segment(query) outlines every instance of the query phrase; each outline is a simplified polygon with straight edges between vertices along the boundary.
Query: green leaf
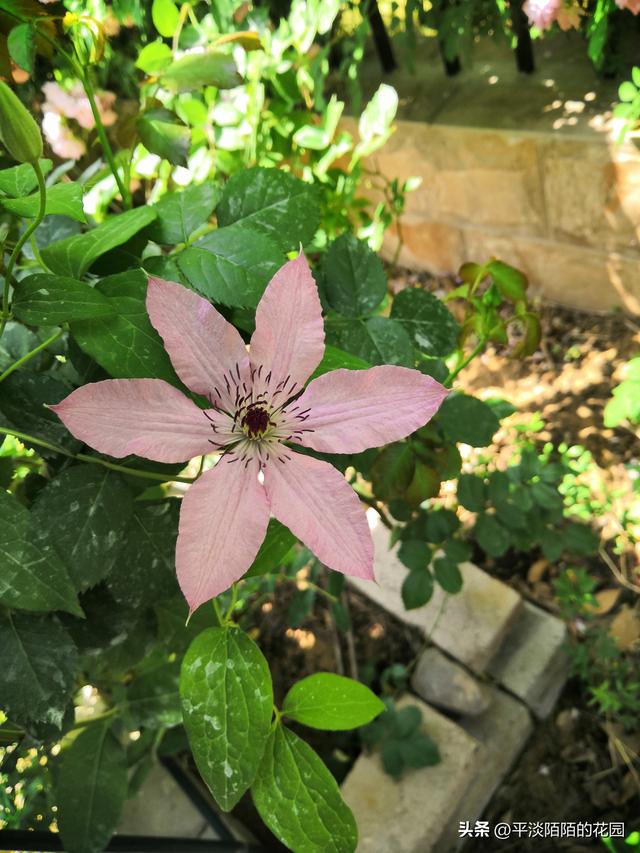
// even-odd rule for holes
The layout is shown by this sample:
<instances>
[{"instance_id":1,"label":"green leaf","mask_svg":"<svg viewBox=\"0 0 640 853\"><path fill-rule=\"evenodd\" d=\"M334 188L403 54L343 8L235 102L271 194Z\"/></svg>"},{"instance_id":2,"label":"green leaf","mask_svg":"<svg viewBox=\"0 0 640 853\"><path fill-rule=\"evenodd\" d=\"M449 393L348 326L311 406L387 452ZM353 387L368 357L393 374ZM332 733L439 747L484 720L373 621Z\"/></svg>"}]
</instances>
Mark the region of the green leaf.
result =
<instances>
[{"instance_id":1,"label":"green leaf","mask_svg":"<svg viewBox=\"0 0 640 853\"><path fill-rule=\"evenodd\" d=\"M431 599L433 592L433 577L430 571L425 568L411 570L406 577L401 588L401 594L404 605L407 610L415 609L424 605Z\"/></svg>"},{"instance_id":2,"label":"green leaf","mask_svg":"<svg viewBox=\"0 0 640 853\"><path fill-rule=\"evenodd\" d=\"M186 166L191 140L191 130L170 111L164 108L151 108L140 114L137 121L137 128L141 141L148 151L159 156L174 165Z\"/></svg>"},{"instance_id":3,"label":"green leaf","mask_svg":"<svg viewBox=\"0 0 640 853\"><path fill-rule=\"evenodd\" d=\"M204 183L190 186L180 192L172 192L165 194L155 206L157 218L146 230L150 239L161 244L171 245L186 242L197 228L207 223L221 195L221 189L211 180Z\"/></svg>"},{"instance_id":4,"label":"green leaf","mask_svg":"<svg viewBox=\"0 0 640 853\"><path fill-rule=\"evenodd\" d=\"M333 731L353 729L368 723L386 709L384 703L365 685L355 680L331 673L318 673L306 677L296 683L286 694L282 707L282 713L297 722L315 728Z\"/></svg>"},{"instance_id":5,"label":"green leaf","mask_svg":"<svg viewBox=\"0 0 640 853\"><path fill-rule=\"evenodd\" d=\"M37 533L37 542L42 537L53 543L61 559L65 563L77 589L83 591L93 586L107 575L118 558L124 541L123 536L133 511L133 500L130 492L119 475L98 466L81 464L63 471L39 493L32 507L32 520Z\"/></svg>"},{"instance_id":6,"label":"green leaf","mask_svg":"<svg viewBox=\"0 0 640 853\"><path fill-rule=\"evenodd\" d=\"M430 542L437 544L442 542L453 534L460 526L460 522L456 514L452 510L444 509L438 509L427 512L426 523L425 538Z\"/></svg>"},{"instance_id":7,"label":"green leaf","mask_svg":"<svg viewBox=\"0 0 640 853\"><path fill-rule=\"evenodd\" d=\"M54 273L80 279L96 260L109 251L123 244L156 218L156 213L153 207L146 206L118 214L111 217L97 227L82 234L72 236L43 248L41 252L43 260Z\"/></svg>"},{"instance_id":8,"label":"green leaf","mask_svg":"<svg viewBox=\"0 0 640 853\"><path fill-rule=\"evenodd\" d=\"M425 542L417 539L408 539L402 541L398 550L398 557L403 564L412 571L415 570L426 569L431 559L431 550Z\"/></svg>"},{"instance_id":9,"label":"green leaf","mask_svg":"<svg viewBox=\"0 0 640 853\"><path fill-rule=\"evenodd\" d=\"M552 510L558 510L562 509L563 503L563 496L552 486L543 482L533 482L530 487L532 496L535 502L542 508Z\"/></svg>"},{"instance_id":10,"label":"green leaf","mask_svg":"<svg viewBox=\"0 0 640 853\"><path fill-rule=\"evenodd\" d=\"M22 279L15 291L13 306L13 315L23 322L32 325L58 325L66 321L90 319L114 315L115 311L112 303L101 293L86 283L70 278L44 274L35 274Z\"/></svg>"},{"instance_id":11,"label":"green leaf","mask_svg":"<svg viewBox=\"0 0 640 853\"><path fill-rule=\"evenodd\" d=\"M513 302L517 302L526 298L526 292L528 285L527 277L519 270L499 260L494 260L487 264L486 268L490 273L502 297Z\"/></svg>"},{"instance_id":12,"label":"green leaf","mask_svg":"<svg viewBox=\"0 0 640 853\"><path fill-rule=\"evenodd\" d=\"M69 853L98 853L103 850L116 829L127 794L128 785L126 755L124 749L112 733L108 724L87 725L62 749L55 781L55 801L58 807L57 821L64 848Z\"/></svg>"},{"instance_id":13,"label":"green leaf","mask_svg":"<svg viewBox=\"0 0 640 853\"><path fill-rule=\"evenodd\" d=\"M269 522L265 538L251 566L244 576L246 578L267 574L279 567L297 540L290 530L273 517Z\"/></svg>"},{"instance_id":14,"label":"green leaf","mask_svg":"<svg viewBox=\"0 0 640 853\"><path fill-rule=\"evenodd\" d=\"M114 310L113 316L71 322L71 332L80 348L91 357L112 376L118 378L143 378L147 377L163 379L174 385L180 385L160 337L151 324L146 309L147 276L140 270L131 270L101 280L96 287L98 291L107 297Z\"/></svg>"},{"instance_id":15,"label":"green leaf","mask_svg":"<svg viewBox=\"0 0 640 853\"><path fill-rule=\"evenodd\" d=\"M384 499L399 497L405 492L412 480L415 468L415 459L408 444L396 443L384 448L376 458L371 468L371 480L374 492L377 497Z\"/></svg>"},{"instance_id":16,"label":"green leaf","mask_svg":"<svg viewBox=\"0 0 640 853\"><path fill-rule=\"evenodd\" d=\"M436 419L447 439L453 442L463 442L474 447L484 447L491 443L493 436L499 427L499 421L489 406L476 398L463 394L453 394L446 398L439 409Z\"/></svg>"},{"instance_id":17,"label":"green leaf","mask_svg":"<svg viewBox=\"0 0 640 853\"><path fill-rule=\"evenodd\" d=\"M14 198L20 198L29 194L38 186L38 181L34 170L31 164L23 164L0 170L0 192ZM51 172L52 164L52 160L42 159L38 161L44 176Z\"/></svg>"},{"instance_id":18,"label":"green leaf","mask_svg":"<svg viewBox=\"0 0 640 853\"><path fill-rule=\"evenodd\" d=\"M588 556L597 552L599 543L599 538L595 532L588 526L580 523L569 523L564 531L564 549L571 553Z\"/></svg>"},{"instance_id":19,"label":"green leaf","mask_svg":"<svg viewBox=\"0 0 640 853\"><path fill-rule=\"evenodd\" d=\"M321 212L317 188L279 169L255 167L243 170L230 178L224 189L222 199L217 209L218 224L223 226L239 223L250 226L272 238L277 245L286 252L299 249L300 244L305 245L312 240L319 225Z\"/></svg>"},{"instance_id":20,"label":"green leaf","mask_svg":"<svg viewBox=\"0 0 640 853\"><path fill-rule=\"evenodd\" d=\"M331 321L326 325L330 342L373 365L388 364L410 367L414 367L415 357L414 347L408 334L398 321L382 316L376 316L363 320L340 321L334 325Z\"/></svg>"},{"instance_id":21,"label":"green leaf","mask_svg":"<svg viewBox=\"0 0 640 853\"><path fill-rule=\"evenodd\" d=\"M466 474L461 474L458 480L457 491L457 497L460 504L467 509L473 512L479 512L484 509L486 498L485 484L482 478L478 476Z\"/></svg>"},{"instance_id":22,"label":"green leaf","mask_svg":"<svg viewBox=\"0 0 640 853\"><path fill-rule=\"evenodd\" d=\"M444 557L439 557L434 560L433 569L436 580L447 593L456 594L461 590L463 582L462 575L456 562Z\"/></svg>"},{"instance_id":23,"label":"green leaf","mask_svg":"<svg viewBox=\"0 0 640 853\"><path fill-rule=\"evenodd\" d=\"M227 89L237 87L243 82L232 55L213 49L209 49L203 52L188 54L173 62L161 72L160 78L163 86L179 92L183 92L201 88L205 86L214 86L220 89Z\"/></svg>"},{"instance_id":24,"label":"green leaf","mask_svg":"<svg viewBox=\"0 0 640 853\"><path fill-rule=\"evenodd\" d=\"M264 234L238 224L214 230L202 238L193 246L176 255L175 260L184 279L192 289L215 302L235 307L256 307L270 279L283 263L283 255L277 244Z\"/></svg>"},{"instance_id":25,"label":"green leaf","mask_svg":"<svg viewBox=\"0 0 640 853\"><path fill-rule=\"evenodd\" d=\"M171 38L177 30L179 22L180 14L178 9L173 0L153 0L151 12L153 23L157 31L164 37Z\"/></svg>"},{"instance_id":26,"label":"green leaf","mask_svg":"<svg viewBox=\"0 0 640 853\"><path fill-rule=\"evenodd\" d=\"M323 262L323 283L326 296L331 308L344 316L359 317L370 314L377 308L386 295L387 279L381 261L365 242L348 233L344 233L330 245Z\"/></svg>"},{"instance_id":27,"label":"green leaf","mask_svg":"<svg viewBox=\"0 0 640 853\"><path fill-rule=\"evenodd\" d=\"M8 606L34 611L63 610L78 616L82 615L76 594L64 565L54 552L50 544L34 543L30 512L4 489L0 489L0 581L0 601Z\"/></svg>"},{"instance_id":28,"label":"green leaf","mask_svg":"<svg viewBox=\"0 0 640 853\"><path fill-rule=\"evenodd\" d=\"M161 501L145 502L135 501L128 525L122 536L123 546L117 560L113 561L110 571L106 578L106 584L112 596L119 604L142 608L168 598L177 591L175 563L175 547L177 538L180 502L174 498Z\"/></svg>"},{"instance_id":29,"label":"green leaf","mask_svg":"<svg viewBox=\"0 0 640 853\"><path fill-rule=\"evenodd\" d=\"M283 725L277 725L270 736L258 774L251 791L255 805L264 822L279 840L292 850L307 853L354 853L357 843L357 827L352 813L342 798L336 781L314 750Z\"/></svg>"},{"instance_id":30,"label":"green leaf","mask_svg":"<svg viewBox=\"0 0 640 853\"><path fill-rule=\"evenodd\" d=\"M468 543L457 539L451 539L444 543L443 548L445 554L449 559L457 564L467 561L471 558L471 548Z\"/></svg>"},{"instance_id":31,"label":"green leaf","mask_svg":"<svg viewBox=\"0 0 640 853\"><path fill-rule=\"evenodd\" d=\"M200 634L190 646L183 661L180 688L185 726L198 769L220 807L226 811L230 810L254 781L269 734L273 703L273 692L268 664L258 647L238 628L211 628Z\"/></svg>"},{"instance_id":32,"label":"green leaf","mask_svg":"<svg viewBox=\"0 0 640 853\"><path fill-rule=\"evenodd\" d=\"M418 732L400 742L400 749L405 765L411 768L417 768L437 765L441 760L441 756L437 745L428 735Z\"/></svg>"},{"instance_id":33,"label":"green leaf","mask_svg":"<svg viewBox=\"0 0 640 853\"><path fill-rule=\"evenodd\" d=\"M2 674L2 685L0 689L0 706L16 722L31 720L45 722L60 729L67 703L73 689L77 659L77 651L68 633L54 616L43 617L27 615L0 608L0 670Z\"/></svg>"},{"instance_id":34,"label":"green leaf","mask_svg":"<svg viewBox=\"0 0 640 853\"><path fill-rule=\"evenodd\" d=\"M22 69L30 74L34 72L35 57L36 53L35 30L31 23L24 23L16 26L11 29L7 38L6 45L11 59Z\"/></svg>"},{"instance_id":35,"label":"green leaf","mask_svg":"<svg viewBox=\"0 0 640 853\"><path fill-rule=\"evenodd\" d=\"M63 215L73 220L84 223L86 219L83 207L83 190L80 184L73 182L66 182L57 184L47 189L45 215ZM16 199L0 198L0 204L7 210L17 215L28 218L33 218L38 214L40 205L40 197L39 192L31 195Z\"/></svg>"},{"instance_id":36,"label":"green leaf","mask_svg":"<svg viewBox=\"0 0 640 853\"><path fill-rule=\"evenodd\" d=\"M357 370L370 368L370 364L357 356L351 354L329 344L326 343L322 360L311 376L309 381L328 372L339 369L344 369Z\"/></svg>"},{"instance_id":37,"label":"green leaf","mask_svg":"<svg viewBox=\"0 0 640 853\"><path fill-rule=\"evenodd\" d=\"M127 686L125 698L128 722L134 726L170 727L178 725L182 722L182 713L179 690L180 662L176 660L167 660L159 657Z\"/></svg>"},{"instance_id":38,"label":"green leaf","mask_svg":"<svg viewBox=\"0 0 640 853\"><path fill-rule=\"evenodd\" d=\"M620 100L626 102L630 102L634 100L638 92L637 87L630 81L625 81L619 86L618 93Z\"/></svg>"},{"instance_id":39,"label":"green leaf","mask_svg":"<svg viewBox=\"0 0 640 853\"><path fill-rule=\"evenodd\" d=\"M161 71L169 65L172 59L172 52L170 47L159 39L146 45L140 52L136 61L135 65L147 74L155 74Z\"/></svg>"},{"instance_id":40,"label":"green leaf","mask_svg":"<svg viewBox=\"0 0 640 853\"><path fill-rule=\"evenodd\" d=\"M443 302L432 294L422 289L406 288L398 293L394 298L390 316L398 321L407 331L415 345L425 354L431 357L446 357L455 349L460 328Z\"/></svg>"},{"instance_id":41,"label":"green leaf","mask_svg":"<svg viewBox=\"0 0 640 853\"><path fill-rule=\"evenodd\" d=\"M481 548L488 554L493 557L500 557L507 551L511 544L511 537L508 531L498 522L494 516L482 514L478 516L473 532L476 539Z\"/></svg>"}]
</instances>

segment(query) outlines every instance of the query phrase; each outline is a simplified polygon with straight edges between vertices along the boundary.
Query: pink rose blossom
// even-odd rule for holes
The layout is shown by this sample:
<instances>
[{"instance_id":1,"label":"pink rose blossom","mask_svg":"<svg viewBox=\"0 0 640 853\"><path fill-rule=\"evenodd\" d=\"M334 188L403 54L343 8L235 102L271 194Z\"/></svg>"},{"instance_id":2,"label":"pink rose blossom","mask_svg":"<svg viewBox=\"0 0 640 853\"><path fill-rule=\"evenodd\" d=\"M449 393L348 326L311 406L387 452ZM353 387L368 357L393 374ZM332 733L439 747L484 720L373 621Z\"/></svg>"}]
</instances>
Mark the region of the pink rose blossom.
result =
<instances>
[{"instance_id":1,"label":"pink rose blossom","mask_svg":"<svg viewBox=\"0 0 640 853\"><path fill-rule=\"evenodd\" d=\"M522 7L529 19L530 24L540 30L548 30L556 18L560 6L561 0L527 0Z\"/></svg>"},{"instance_id":2,"label":"pink rose blossom","mask_svg":"<svg viewBox=\"0 0 640 853\"><path fill-rule=\"evenodd\" d=\"M86 148L85 144L82 140L75 136L60 114L49 112L45 112L42 121L42 130L44 135L55 154L65 159L79 159L86 153Z\"/></svg>"},{"instance_id":3,"label":"pink rose blossom","mask_svg":"<svg viewBox=\"0 0 640 853\"><path fill-rule=\"evenodd\" d=\"M191 610L225 590L248 570L263 540L271 514L281 521L329 568L350 575L373 579L373 545L360 500L339 471L330 464L294 450L296 446L329 453L355 453L401 439L428 422L449 392L433 378L400 366L379 366L366 370L335 370L304 384L323 358L324 330L317 288L303 254L277 271L259 302L249 353L237 330L207 301L182 285L150 277L146 301L150 320L160 334L178 376L192 392L208 397L211 407L203 410L173 386L159 379L114 379L82 386L53 408L72 434L100 452L119 458L132 454L169 464L212 452L221 453L216 465L197 479L182 500L176 558L178 580Z\"/></svg>"}]
</instances>

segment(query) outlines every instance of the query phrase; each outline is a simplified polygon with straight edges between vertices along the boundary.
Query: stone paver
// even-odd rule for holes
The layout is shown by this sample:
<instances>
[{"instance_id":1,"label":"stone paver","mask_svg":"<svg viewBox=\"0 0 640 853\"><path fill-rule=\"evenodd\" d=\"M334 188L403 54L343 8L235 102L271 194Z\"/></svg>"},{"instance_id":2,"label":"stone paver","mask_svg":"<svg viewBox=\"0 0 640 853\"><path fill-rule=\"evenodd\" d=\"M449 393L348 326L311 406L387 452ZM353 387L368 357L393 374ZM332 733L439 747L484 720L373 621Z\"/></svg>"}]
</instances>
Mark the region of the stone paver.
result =
<instances>
[{"instance_id":1,"label":"stone paver","mask_svg":"<svg viewBox=\"0 0 640 853\"><path fill-rule=\"evenodd\" d=\"M486 711L491 702L491 693L487 685L480 684L467 670L443 654L436 647L430 647L421 654L410 681L413 691L424 700L445 710L464 715L477 715Z\"/></svg>"},{"instance_id":2,"label":"stone paver","mask_svg":"<svg viewBox=\"0 0 640 853\"><path fill-rule=\"evenodd\" d=\"M551 711L566 680L569 670L569 660L565 646L567 634L565 625L560 619L529 603L525 603L522 613L489 666L488 672L505 688L523 700L539 718L545 718Z\"/></svg>"},{"instance_id":3,"label":"stone paver","mask_svg":"<svg viewBox=\"0 0 640 853\"><path fill-rule=\"evenodd\" d=\"M397 557L396 548L389 550L389 537L387 529L378 522L376 511L371 509L368 513L375 549L374 569L377 583L355 578L348 578L351 584L401 620L418 628L438 646L477 673L483 672L521 609L521 598L516 591L481 570L472 563L463 563L461 569L464 581L462 591L455 595L446 595L438 584L430 602L423 607L407 611L404 607L400 592L407 570Z\"/></svg>"},{"instance_id":4,"label":"stone paver","mask_svg":"<svg viewBox=\"0 0 640 853\"><path fill-rule=\"evenodd\" d=\"M153 767L138 792L125 802L122 816L118 829L118 834L166 837L213 839L218 837L211 827L164 767L157 763Z\"/></svg>"},{"instance_id":5,"label":"stone paver","mask_svg":"<svg viewBox=\"0 0 640 853\"><path fill-rule=\"evenodd\" d=\"M455 849L458 839L458 829L461 821L469 821L472 825L483 813L500 784L515 762L531 733L533 728L531 717L525 706L518 700L501 690L493 688L491 705L486 712L478 716L459 719L460 725L483 745L483 760L444 832L436 846L437 853L448 853Z\"/></svg>"},{"instance_id":6,"label":"stone paver","mask_svg":"<svg viewBox=\"0 0 640 853\"><path fill-rule=\"evenodd\" d=\"M342 793L354 813L359 829L358 853L431 853L443 829L450 821L464 792L483 759L482 749L478 741L459 726L415 697L405 697L398 705L417 704L423 712L423 729L438 745L442 759L439 765L407 771L397 783L384 772L378 754L361 754L343 784Z\"/></svg>"}]
</instances>

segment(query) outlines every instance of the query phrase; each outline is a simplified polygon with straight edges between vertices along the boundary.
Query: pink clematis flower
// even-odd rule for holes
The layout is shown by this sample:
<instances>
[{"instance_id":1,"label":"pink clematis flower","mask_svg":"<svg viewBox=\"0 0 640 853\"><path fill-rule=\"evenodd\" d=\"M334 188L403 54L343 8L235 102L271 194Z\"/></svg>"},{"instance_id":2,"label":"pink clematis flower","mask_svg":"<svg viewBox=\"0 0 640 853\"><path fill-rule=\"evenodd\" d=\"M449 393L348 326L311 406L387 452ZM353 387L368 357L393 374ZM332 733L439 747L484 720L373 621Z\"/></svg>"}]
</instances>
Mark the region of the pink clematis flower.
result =
<instances>
[{"instance_id":1,"label":"pink clematis flower","mask_svg":"<svg viewBox=\"0 0 640 853\"><path fill-rule=\"evenodd\" d=\"M132 454L171 464L215 451L222 455L188 490L182 501L176 559L178 580L192 611L226 589L250 567L264 538L270 514L282 521L325 565L344 574L373 579L373 546L361 501L338 470L329 464L293 450L298 446L329 453L355 453L401 439L428 422L449 392L437 381L414 370L396 366L379 366L359 371L335 370L304 384L324 356L324 330L317 288L303 254L277 271L259 302L249 353L238 332L207 301L182 285L150 277L146 301L149 317L162 338L178 376L191 391L209 398L211 408L202 409L166 381L155 379L115 379L84 385L52 408L76 437L103 453L119 458Z\"/></svg>"},{"instance_id":2,"label":"pink clematis flower","mask_svg":"<svg viewBox=\"0 0 640 853\"><path fill-rule=\"evenodd\" d=\"M561 0L527 0L523 5L523 9L527 16L531 25L542 31L549 29L554 21L560 8Z\"/></svg>"}]
</instances>

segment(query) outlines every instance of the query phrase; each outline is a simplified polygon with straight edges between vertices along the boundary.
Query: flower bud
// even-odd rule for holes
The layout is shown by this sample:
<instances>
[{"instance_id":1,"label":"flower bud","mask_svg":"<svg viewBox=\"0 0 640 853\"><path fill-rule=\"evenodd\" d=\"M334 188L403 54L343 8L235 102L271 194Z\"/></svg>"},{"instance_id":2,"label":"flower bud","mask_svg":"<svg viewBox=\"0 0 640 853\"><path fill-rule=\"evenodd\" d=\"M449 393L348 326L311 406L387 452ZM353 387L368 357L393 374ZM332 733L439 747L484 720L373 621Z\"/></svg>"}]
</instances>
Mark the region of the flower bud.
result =
<instances>
[{"instance_id":1,"label":"flower bud","mask_svg":"<svg viewBox=\"0 0 640 853\"><path fill-rule=\"evenodd\" d=\"M0 81L0 139L7 151L13 159L20 163L36 162L42 155L43 151L42 137L38 126L34 119L15 94L4 82Z\"/></svg>"}]
</instances>

